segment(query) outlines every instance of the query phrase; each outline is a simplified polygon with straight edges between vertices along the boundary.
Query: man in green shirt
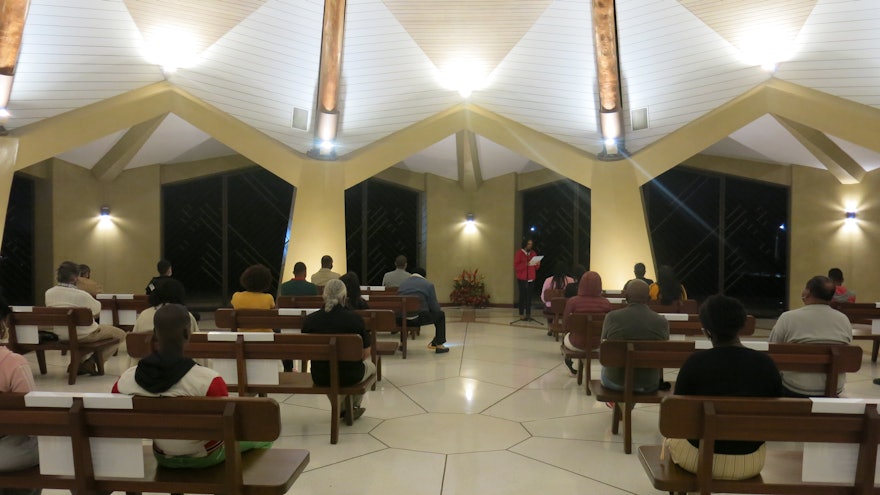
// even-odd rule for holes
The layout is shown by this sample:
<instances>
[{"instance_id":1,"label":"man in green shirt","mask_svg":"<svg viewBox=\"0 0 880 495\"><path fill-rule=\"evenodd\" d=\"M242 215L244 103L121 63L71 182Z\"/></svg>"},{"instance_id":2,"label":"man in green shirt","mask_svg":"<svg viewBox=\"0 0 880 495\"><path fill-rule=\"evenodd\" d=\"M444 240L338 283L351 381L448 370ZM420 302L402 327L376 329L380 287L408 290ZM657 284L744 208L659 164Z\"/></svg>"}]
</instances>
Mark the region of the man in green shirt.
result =
<instances>
[{"instance_id":1,"label":"man in green shirt","mask_svg":"<svg viewBox=\"0 0 880 495\"><path fill-rule=\"evenodd\" d=\"M317 295L317 286L306 280L306 275L307 271L306 266L303 262L296 262L293 270L294 278L282 284L281 287L280 295L285 296L308 295Z\"/></svg>"}]
</instances>

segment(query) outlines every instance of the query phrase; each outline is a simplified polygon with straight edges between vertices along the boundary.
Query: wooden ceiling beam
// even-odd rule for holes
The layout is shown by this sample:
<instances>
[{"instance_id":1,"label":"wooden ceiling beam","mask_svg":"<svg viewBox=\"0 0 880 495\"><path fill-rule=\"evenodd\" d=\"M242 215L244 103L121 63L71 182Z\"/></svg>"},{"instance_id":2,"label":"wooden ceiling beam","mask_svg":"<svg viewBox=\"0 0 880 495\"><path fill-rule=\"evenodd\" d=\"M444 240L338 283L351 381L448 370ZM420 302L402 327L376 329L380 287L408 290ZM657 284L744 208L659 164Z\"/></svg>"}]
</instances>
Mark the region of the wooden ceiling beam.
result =
<instances>
[{"instance_id":1,"label":"wooden ceiling beam","mask_svg":"<svg viewBox=\"0 0 880 495\"><path fill-rule=\"evenodd\" d=\"M100 158L92 169L92 174L99 180L103 182L112 182L122 173L164 120L167 114L164 114L131 127L114 145L111 149Z\"/></svg>"},{"instance_id":2,"label":"wooden ceiling beam","mask_svg":"<svg viewBox=\"0 0 880 495\"><path fill-rule=\"evenodd\" d=\"M456 142L459 182L463 189L468 192L475 192L483 183L475 133L468 131L461 131L456 134Z\"/></svg>"},{"instance_id":3,"label":"wooden ceiling beam","mask_svg":"<svg viewBox=\"0 0 880 495\"><path fill-rule=\"evenodd\" d=\"M818 130L777 115L772 116L812 154L843 184L855 184L861 182L866 173L865 169L826 135Z\"/></svg>"}]
</instances>

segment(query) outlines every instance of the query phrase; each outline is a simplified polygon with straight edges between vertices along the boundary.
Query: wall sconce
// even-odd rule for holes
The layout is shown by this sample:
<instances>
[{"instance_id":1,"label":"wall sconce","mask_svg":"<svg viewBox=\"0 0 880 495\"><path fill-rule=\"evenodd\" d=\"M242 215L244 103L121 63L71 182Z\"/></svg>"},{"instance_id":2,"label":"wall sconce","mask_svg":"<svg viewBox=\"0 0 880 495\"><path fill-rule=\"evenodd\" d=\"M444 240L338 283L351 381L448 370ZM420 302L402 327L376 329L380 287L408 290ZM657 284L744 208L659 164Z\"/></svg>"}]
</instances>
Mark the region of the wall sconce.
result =
<instances>
[{"instance_id":1,"label":"wall sconce","mask_svg":"<svg viewBox=\"0 0 880 495\"><path fill-rule=\"evenodd\" d=\"M848 223L854 223L856 220L857 213L853 210L847 210L845 213L845 221Z\"/></svg>"},{"instance_id":2,"label":"wall sconce","mask_svg":"<svg viewBox=\"0 0 880 495\"><path fill-rule=\"evenodd\" d=\"M474 214L472 213L468 213L466 216L466 224L469 226L473 226L474 224Z\"/></svg>"},{"instance_id":3,"label":"wall sconce","mask_svg":"<svg viewBox=\"0 0 880 495\"><path fill-rule=\"evenodd\" d=\"M108 218L110 215L110 207L105 205L100 207L100 217L104 218Z\"/></svg>"}]
</instances>

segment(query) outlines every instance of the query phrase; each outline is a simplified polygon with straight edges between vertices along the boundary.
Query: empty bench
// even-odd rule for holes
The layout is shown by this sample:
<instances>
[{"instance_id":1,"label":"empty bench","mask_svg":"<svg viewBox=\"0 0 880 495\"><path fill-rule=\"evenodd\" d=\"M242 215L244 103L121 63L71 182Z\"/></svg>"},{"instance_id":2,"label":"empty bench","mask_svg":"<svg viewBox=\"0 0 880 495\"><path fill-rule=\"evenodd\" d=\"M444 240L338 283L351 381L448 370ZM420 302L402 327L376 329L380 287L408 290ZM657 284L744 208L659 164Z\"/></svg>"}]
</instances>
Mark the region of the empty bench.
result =
<instances>
[{"instance_id":1,"label":"empty bench","mask_svg":"<svg viewBox=\"0 0 880 495\"><path fill-rule=\"evenodd\" d=\"M90 353L98 353L116 344L116 340L108 339L85 343L78 341L77 326L90 326L95 322L90 308L20 307L15 307L9 318L9 349L22 355L33 351L36 355L41 375L47 374L45 351L58 351L70 354L70 363L67 368L69 385L75 384L79 367L83 356ZM37 328L62 327L67 329L67 340L59 340L40 343ZM99 374L104 375L104 364L100 359L96 359Z\"/></svg>"},{"instance_id":2,"label":"empty bench","mask_svg":"<svg viewBox=\"0 0 880 495\"><path fill-rule=\"evenodd\" d=\"M659 490L680 494L691 492L710 493L787 494L876 494L874 483L880 421L875 405L867 405L862 413L845 414L812 412L813 402L808 399L779 399L692 397L676 396L667 398L661 403L659 425L661 435L670 438L699 439L700 450L697 474L688 472L673 463L669 454L661 455L661 446L639 446L639 458L653 486ZM745 480L717 480L711 478L714 443L718 439L746 441L813 442L854 444L859 448L853 481L849 483L836 482L802 481L803 451L767 447L765 465L759 475Z\"/></svg>"},{"instance_id":3,"label":"empty bench","mask_svg":"<svg viewBox=\"0 0 880 495\"><path fill-rule=\"evenodd\" d=\"M240 453L237 441L274 441L280 435L280 410L275 400L260 398L222 398L186 397L164 398L131 397L130 409L93 408L82 398L69 398L71 404L60 407L26 407L25 394L1 394L0 399L0 434L35 435L70 438L73 472L66 474L42 474L39 466L20 471L0 473L0 487L30 489L41 488L67 490L80 494L120 492L201 493L221 494L284 495L309 463L309 452L305 450L263 449ZM143 464L143 475L128 473L123 478L114 466L102 465L102 457L98 440L106 438L151 439L225 440L226 462L205 469L169 469L158 466L150 445L136 445L135 454ZM126 470L138 470L141 465L126 463Z\"/></svg>"},{"instance_id":4,"label":"empty bench","mask_svg":"<svg viewBox=\"0 0 880 495\"><path fill-rule=\"evenodd\" d=\"M590 385L598 401L613 402L612 433L617 435L621 420L624 426L624 450L628 455L632 449L632 410L636 403L659 403L674 391L674 383L670 390L641 394L634 393L635 368L679 368L697 348L697 342L667 341L617 341L605 340L600 347L600 362L603 366L624 368L623 390L617 391L604 387L599 380L593 380ZM749 343L765 348L779 370L820 373L826 374L825 397L833 397L837 394L839 373L857 372L861 368L862 352L861 347L850 345L815 344L768 344L764 342ZM708 341L701 341L701 346L707 345Z\"/></svg>"},{"instance_id":5,"label":"empty bench","mask_svg":"<svg viewBox=\"0 0 880 495\"><path fill-rule=\"evenodd\" d=\"M338 443L340 407L349 412L353 410L352 395L364 394L376 381L374 374L356 385L339 386L339 362L344 361L362 361L363 345L360 336L349 334L240 334L230 333L226 336L211 336L225 332L193 333L185 348L185 354L190 358L212 359L214 368L219 368L218 360L227 359L235 362L234 376L224 375L230 390L244 396L273 393L290 394L315 394L328 396L331 406L331 444ZM277 361L283 359L314 361L326 361L330 363L331 386L314 385L310 372L295 372L271 371L257 384L248 371L248 361L255 360L273 361L270 365L277 365ZM141 358L150 353L153 345L144 343L151 337L141 334L128 334L129 353L134 357ZM353 424L353 414L345 414L347 425ZM245 338L272 339L260 341L250 341ZM209 340L213 338L226 338L234 340Z\"/></svg>"}]
</instances>

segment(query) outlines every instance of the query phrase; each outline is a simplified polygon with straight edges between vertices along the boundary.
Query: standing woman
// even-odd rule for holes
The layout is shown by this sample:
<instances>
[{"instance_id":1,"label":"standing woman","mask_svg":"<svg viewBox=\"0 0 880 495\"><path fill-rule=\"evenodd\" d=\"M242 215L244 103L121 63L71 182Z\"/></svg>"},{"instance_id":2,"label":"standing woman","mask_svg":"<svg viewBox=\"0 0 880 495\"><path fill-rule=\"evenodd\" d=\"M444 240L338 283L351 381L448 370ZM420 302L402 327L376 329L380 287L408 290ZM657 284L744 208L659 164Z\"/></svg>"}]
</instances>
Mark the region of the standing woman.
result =
<instances>
[{"instance_id":1,"label":"standing woman","mask_svg":"<svg viewBox=\"0 0 880 495\"><path fill-rule=\"evenodd\" d=\"M537 270L541 263L531 264L531 260L538 254L532 248L534 242L530 239L524 239L521 245L521 249L516 251L514 258L514 263L515 271L519 293L519 312L520 320L527 320L531 318L531 287L535 279Z\"/></svg>"}]
</instances>

